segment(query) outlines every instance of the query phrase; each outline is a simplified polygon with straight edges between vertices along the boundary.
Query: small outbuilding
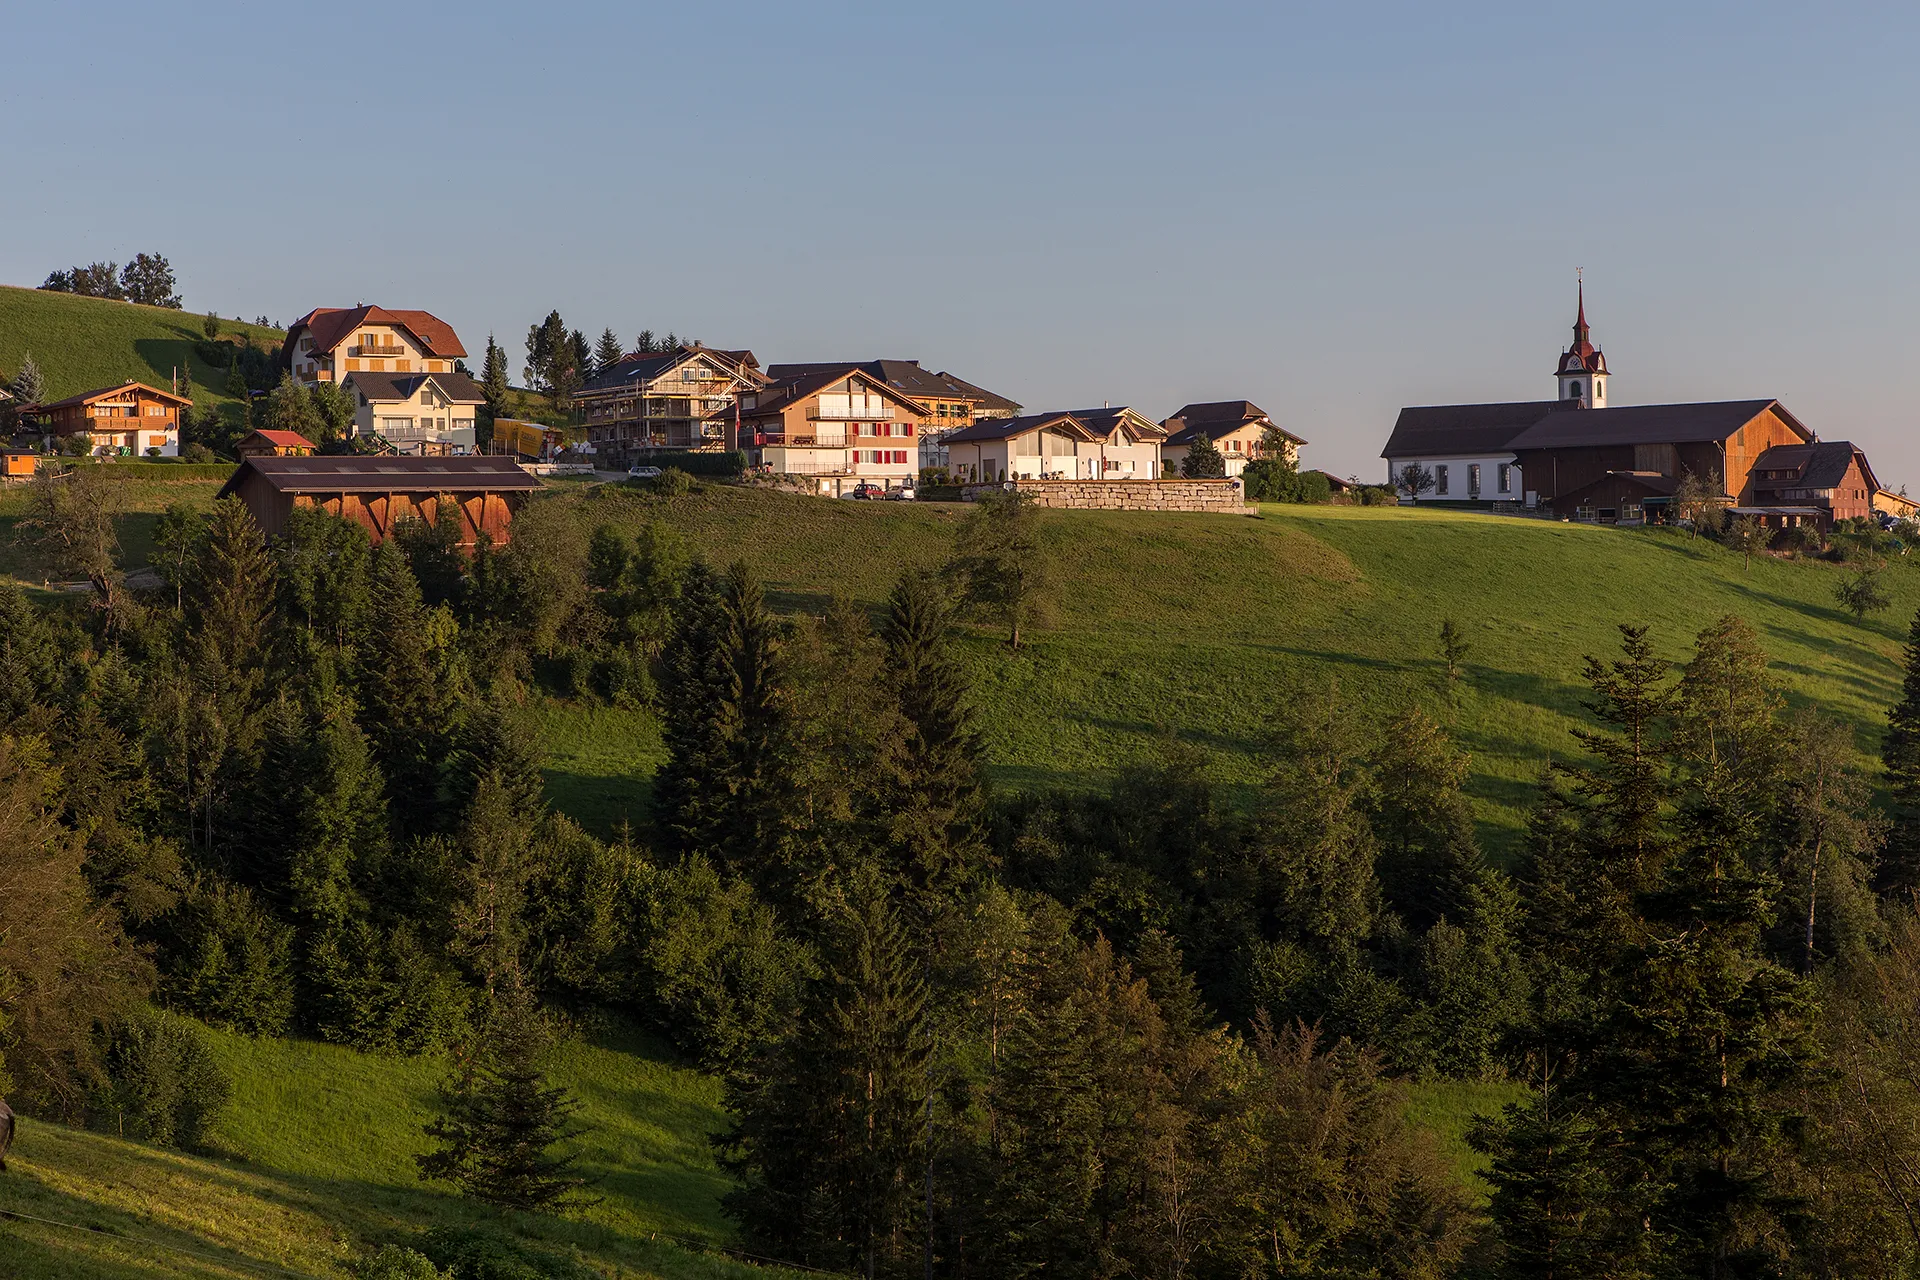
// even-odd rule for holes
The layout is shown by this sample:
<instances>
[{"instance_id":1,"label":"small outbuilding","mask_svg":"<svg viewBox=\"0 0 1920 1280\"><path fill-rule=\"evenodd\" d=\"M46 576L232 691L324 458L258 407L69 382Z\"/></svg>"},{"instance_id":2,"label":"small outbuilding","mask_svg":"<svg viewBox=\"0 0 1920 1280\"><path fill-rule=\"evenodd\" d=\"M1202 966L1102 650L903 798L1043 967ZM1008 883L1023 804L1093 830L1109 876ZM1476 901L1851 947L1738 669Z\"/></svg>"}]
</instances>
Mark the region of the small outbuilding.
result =
<instances>
[{"instance_id":1,"label":"small outbuilding","mask_svg":"<svg viewBox=\"0 0 1920 1280\"><path fill-rule=\"evenodd\" d=\"M273 456L288 456L301 457L310 456L316 452L316 446L297 432L260 429L251 432L235 445L235 453L241 458Z\"/></svg>"},{"instance_id":2,"label":"small outbuilding","mask_svg":"<svg viewBox=\"0 0 1920 1280\"><path fill-rule=\"evenodd\" d=\"M33 476L37 469L40 456L36 451L25 449L5 449L4 454L4 476L11 479L28 478Z\"/></svg>"},{"instance_id":3,"label":"small outbuilding","mask_svg":"<svg viewBox=\"0 0 1920 1280\"><path fill-rule=\"evenodd\" d=\"M542 483L510 458L493 456L413 457L391 456L262 456L246 458L218 494L239 496L269 538L282 532L294 507L315 506L363 525L376 544L390 534L396 524L411 517L437 524L445 504L451 503L460 521L460 546L473 546L483 533L495 545L509 542L512 518Z\"/></svg>"}]
</instances>

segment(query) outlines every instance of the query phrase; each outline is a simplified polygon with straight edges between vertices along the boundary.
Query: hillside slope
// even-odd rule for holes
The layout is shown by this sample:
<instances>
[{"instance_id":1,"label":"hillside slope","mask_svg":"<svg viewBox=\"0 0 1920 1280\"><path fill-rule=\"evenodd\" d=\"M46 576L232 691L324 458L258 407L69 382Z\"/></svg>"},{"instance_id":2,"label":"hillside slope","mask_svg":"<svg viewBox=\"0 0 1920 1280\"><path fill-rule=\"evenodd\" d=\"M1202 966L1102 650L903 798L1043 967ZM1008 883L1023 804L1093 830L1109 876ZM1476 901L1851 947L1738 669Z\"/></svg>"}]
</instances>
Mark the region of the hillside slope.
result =
<instances>
[{"instance_id":1,"label":"hillside slope","mask_svg":"<svg viewBox=\"0 0 1920 1280\"><path fill-rule=\"evenodd\" d=\"M26 353L31 353L46 379L48 399L59 398L126 380L137 380L167 390L173 369L184 364L192 370L194 399L197 405L227 403L223 388L227 370L210 367L193 352L194 342L204 339L201 314L18 287L0 286L0 378L16 377ZM278 346L285 335L280 331L223 319L222 338L242 335L257 345Z\"/></svg>"},{"instance_id":2,"label":"hillside slope","mask_svg":"<svg viewBox=\"0 0 1920 1280\"><path fill-rule=\"evenodd\" d=\"M717 1280L781 1274L699 1251L702 1241L723 1243L731 1233L718 1202L730 1182L715 1166L706 1136L724 1123L717 1081L665 1062L631 1034L565 1045L552 1072L582 1100L586 1133L575 1149L600 1201L571 1220L517 1214L507 1220L417 1179L411 1156L430 1147L420 1128L432 1116L433 1092L444 1066L436 1060L383 1058L307 1042L255 1040L205 1031L234 1082L234 1097L212 1141L220 1156L192 1156L52 1124L26 1121L0 1186L0 1211L43 1221L0 1219L0 1275L16 1278L224 1277L287 1274L340 1277L354 1252L383 1242L407 1242L429 1227L509 1235L536 1249L579 1257L613 1275Z\"/></svg>"},{"instance_id":3,"label":"hillside slope","mask_svg":"<svg viewBox=\"0 0 1920 1280\"><path fill-rule=\"evenodd\" d=\"M1009 653L996 630L970 625L963 641L996 781L1012 787L1086 786L1111 769L1153 755L1169 734L1202 748L1220 780L1245 785L1262 778L1276 720L1288 703L1333 681L1361 715L1382 716L1409 702L1430 708L1474 756L1471 786L1483 835L1497 851L1511 848L1542 765L1575 749L1569 731L1582 721L1582 656L1615 651L1618 623L1650 624L1660 654L1682 660L1700 628L1728 612L1747 617L1757 628L1793 701L1814 703L1851 725L1862 748L1872 750L1898 684L1897 660L1908 620L1920 604L1920 571L1900 561L1885 576L1894 606L1861 622L1838 609L1831 594L1844 569L1830 563L1757 558L1749 569L1735 553L1675 530L1583 526L1431 509L1267 506L1261 518L1104 512L1045 513L1042 526L1056 574L1052 619L1020 653ZM712 486L669 502L610 487L545 499L570 505L583 529L604 522L627 529L661 516L716 564L743 557L764 577L778 609L819 612L838 591L876 607L901 568L939 565L965 512L956 506L852 503ZM598 732L550 720L549 739L584 763L555 770L558 790L592 797L590 820L637 813L658 744L651 734L616 728L602 712ZM1451 616L1472 643L1460 689L1443 692L1436 632Z\"/></svg>"}]
</instances>

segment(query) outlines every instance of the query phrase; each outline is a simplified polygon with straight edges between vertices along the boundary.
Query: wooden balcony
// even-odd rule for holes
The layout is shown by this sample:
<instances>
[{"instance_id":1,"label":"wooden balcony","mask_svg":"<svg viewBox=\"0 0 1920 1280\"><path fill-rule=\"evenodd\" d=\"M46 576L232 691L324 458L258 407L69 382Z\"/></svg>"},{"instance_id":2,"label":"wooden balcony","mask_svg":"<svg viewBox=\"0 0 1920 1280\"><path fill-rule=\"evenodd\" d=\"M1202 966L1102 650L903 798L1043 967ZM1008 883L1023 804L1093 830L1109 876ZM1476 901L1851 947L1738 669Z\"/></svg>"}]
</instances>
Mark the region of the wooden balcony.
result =
<instances>
[{"instance_id":1,"label":"wooden balcony","mask_svg":"<svg viewBox=\"0 0 1920 1280\"><path fill-rule=\"evenodd\" d=\"M348 353L360 357L373 357L384 358L405 356L407 352L405 348L399 345L382 346L378 345L363 345Z\"/></svg>"}]
</instances>

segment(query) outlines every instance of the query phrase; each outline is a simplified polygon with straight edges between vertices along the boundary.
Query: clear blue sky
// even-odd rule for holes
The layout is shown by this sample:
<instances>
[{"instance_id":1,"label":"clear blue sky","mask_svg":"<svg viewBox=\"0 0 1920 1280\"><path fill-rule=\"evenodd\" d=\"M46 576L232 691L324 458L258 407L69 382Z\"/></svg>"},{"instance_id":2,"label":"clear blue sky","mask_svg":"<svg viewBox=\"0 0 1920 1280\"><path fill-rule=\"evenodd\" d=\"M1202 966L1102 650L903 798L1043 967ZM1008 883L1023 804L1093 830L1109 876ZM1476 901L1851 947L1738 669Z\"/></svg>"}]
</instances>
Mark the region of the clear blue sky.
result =
<instances>
[{"instance_id":1,"label":"clear blue sky","mask_svg":"<svg viewBox=\"0 0 1920 1280\"><path fill-rule=\"evenodd\" d=\"M1580 267L1619 403L1777 395L1823 435L1865 444L1886 483L1920 486L1915 371L1920 7L1909 5L1080 3L615 5L551 1L532 5L16 5L4 20L9 74L0 83L0 281L34 285L53 267L157 249L173 260L188 308L287 320L315 305L420 306L451 320L475 353L494 330L519 366L526 327L553 307L588 333L670 329L775 361L896 356L947 369L1039 408L1129 403L1158 418L1188 400L1249 397L1311 441L1310 463L1368 476L1400 404L1549 397Z\"/></svg>"}]
</instances>

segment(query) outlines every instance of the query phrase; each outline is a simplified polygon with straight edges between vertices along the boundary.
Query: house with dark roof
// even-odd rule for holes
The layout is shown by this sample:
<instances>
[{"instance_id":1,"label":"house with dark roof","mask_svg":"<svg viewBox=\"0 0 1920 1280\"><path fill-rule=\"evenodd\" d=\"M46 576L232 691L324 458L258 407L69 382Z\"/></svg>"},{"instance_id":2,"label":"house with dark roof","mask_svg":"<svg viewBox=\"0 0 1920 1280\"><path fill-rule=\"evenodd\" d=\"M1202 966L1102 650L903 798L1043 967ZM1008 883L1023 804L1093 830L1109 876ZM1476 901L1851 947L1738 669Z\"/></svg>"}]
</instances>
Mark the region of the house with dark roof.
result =
<instances>
[{"instance_id":1,"label":"house with dark roof","mask_svg":"<svg viewBox=\"0 0 1920 1280\"><path fill-rule=\"evenodd\" d=\"M425 456L466 455L476 449L476 415L486 396L472 377L462 373L389 373L358 370L347 373L343 386L356 400L356 434L383 438L401 454Z\"/></svg>"},{"instance_id":2,"label":"house with dark roof","mask_svg":"<svg viewBox=\"0 0 1920 1280\"><path fill-rule=\"evenodd\" d=\"M984 483L1011 479L1150 480L1162 477L1161 450L1166 430L1129 406L1021 415L1013 418L982 419L946 436L950 470L961 483Z\"/></svg>"},{"instance_id":3,"label":"house with dark roof","mask_svg":"<svg viewBox=\"0 0 1920 1280\"><path fill-rule=\"evenodd\" d=\"M926 407L930 420L919 441L919 467L936 468L950 465L944 442L950 434L981 419L1008 418L1019 414L1022 405L944 371L934 372L924 369L918 360L877 359L857 362L857 367L901 394ZM782 378L851 367L848 363L781 363L768 367L770 377Z\"/></svg>"},{"instance_id":4,"label":"house with dark roof","mask_svg":"<svg viewBox=\"0 0 1920 1280\"><path fill-rule=\"evenodd\" d=\"M1297 465L1299 447L1308 442L1274 423L1269 415L1251 402L1244 400L1187 404L1162 423L1168 435L1162 449L1162 462L1167 471L1177 473L1196 437L1206 436L1223 456L1228 477L1240 475L1248 462L1267 456L1283 457L1290 465Z\"/></svg>"},{"instance_id":5,"label":"house with dark roof","mask_svg":"<svg viewBox=\"0 0 1920 1280\"><path fill-rule=\"evenodd\" d=\"M180 411L191 406L191 399L135 381L129 381L48 402L21 406L20 413L50 435L64 439L78 435L87 437L89 453L107 455L175 457L179 452Z\"/></svg>"},{"instance_id":6,"label":"house with dark roof","mask_svg":"<svg viewBox=\"0 0 1920 1280\"><path fill-rule=\"evenodd\" d=\"M674 351L631 353L597 371L574 399L586 419L588 443L604 465L623 465L652 449L725 449L734 435L738 396L766 385L767 380L751 350L731 351L685 344Z\"/></svg>"},{"instance_id":7,"label":"house with dark roof","mask_svg":"<svg viewBox=\"0 0 1920 1280\"><path fill-rule=\"evenodd\" d=\"M1811 507L1818 513L1816 520L1824 528L1841 519L1870 518L1881 505L1874 500L1881 491L1864 451L1848 441L1822 441L1805 444L1774 446L1756 457L1749 472L1750 497L1746 500L1765 519L1770 508ZM1767 519L1769 524L1782 524L1786 521Z\"/></svg>"},{"instance_id":8,"label":"house with dark roof","mask_svg":"<svg viewBox=\"0 0 1920 1280\"><path fill-rule=\"evenodd\" d=\"M911 487L918 468L918 441L933 416L926 405L896 390L861 364L778 366L781 371L761 387L740 396L738 446L747 453L750 465L775 474L806 477L817 492L836 497L862 484L894 489Z\"/></svg>"},{"instance_id":9,"label":"house with dark roof","mask_svg":"<svg viewBox=\"0 0 1920 1280\"><path fill-rule=\"evenodd\" d=\"M1403 408L1383 451L1390 484L1420 501L1516 503L1570 517L1607 521L1639 519L1667 503L1689 473L1712 485L1732 502L1748 506L1803 505L1778 494L1814 487L1800 482L1771 487L1756 480L1760 459L1776 449L1815 449L1817 437L1776 399L1627 406L1610 404L1604 353L1590 341L1582 288L1572 342L1556 366L1557 398L1539 401ZM1418 468L1426 485L1416 494L1406 482L1409 468ZM1782 508L1778 523L1798 523L1806 512ZM1862 504L1870 502L1872 485L1868 472ZM1835 482L1836 489L1860 488L1863 484Z\"/></svg>"},{"instance_id":10,"label":"house with dark roof","mask_svg":"<svg viewBox=\"0 0 1920 1280\"><path fill-rule=\"evenodd\" d=\"M435 526L449 510L458 520L460 546L473 546L483 535L496 546L510 540L512 516L542 484L511 458L488 456L452 457L344 456L262 456L245 458L217 495L239 497L267 537L279 536L296 507L315 507L362 525L376 545L406 519L418 519Z\"/></svg>"}]
</instances>

